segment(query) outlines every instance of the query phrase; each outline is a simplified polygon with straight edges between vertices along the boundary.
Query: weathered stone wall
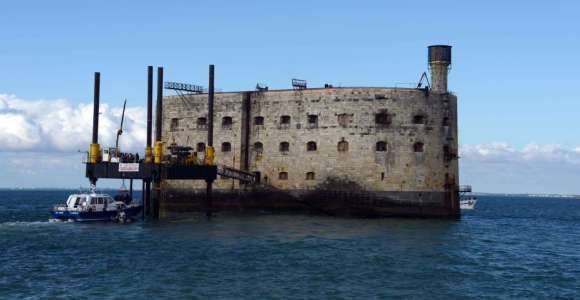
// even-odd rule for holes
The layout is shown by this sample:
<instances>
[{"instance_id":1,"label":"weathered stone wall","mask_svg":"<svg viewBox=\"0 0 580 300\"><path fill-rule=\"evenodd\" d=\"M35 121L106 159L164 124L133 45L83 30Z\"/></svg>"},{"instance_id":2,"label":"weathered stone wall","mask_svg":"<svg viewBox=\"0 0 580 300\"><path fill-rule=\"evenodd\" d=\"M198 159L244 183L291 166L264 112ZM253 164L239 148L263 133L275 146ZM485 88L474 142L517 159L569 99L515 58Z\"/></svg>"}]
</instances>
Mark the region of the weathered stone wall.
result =
<instances>
[{"instance_id":1,"label":"weathered stone wall","mask_svg":"<svg viewBox=\"0 0 580 300\"><path fill-rule=\"evenodd\" d=\"M342 178L355 183L365 191L378 192L445 192L446 184L456 186L458 177L457 152L457 98L451 94L430 94L418 89L388 88L361 88L355 87L296 90L277 90L261 92L250 92L249 139L249 172L260 172L262 181L276 188L284 190L313 190L329 178ZM215 93L214 143L217 163L243 169L243 151L242 118L244 93ZM207 94L182 97L172 96L164 98L163 121L163 139L167 145L173 142L194 147L199 143L207 143L207 127L197 124L198 118L207 118ZM166 187L186 189L203 187L204 182L168 181ZM238 190L238 183L230 179L219 179L213 184L216 190ZM338 144L341 140L348 143L348 151L338 151ZM225 142L231 143L231 151L223 153L221 145ZM232 117L232 125L222 126L223 117ZM281 142L289 143L289 151L280 151ZM307 142L316 142L316 150L308 151ZM289 124L281 124L282 116L290 116ZM263 117L263 125L255 125L255 117ZM259 151L253 146L258 142L263 145L263 151ZM316 124L309 123L309 115L316 116ZM377 142L385 142L386 148L377 148ZM377 113L379 121L387 120L387 124L376 124ZM423 143L422 151L417 143ZM281 174L287 172L287 179Z\"/></svg>"}]
</instances>

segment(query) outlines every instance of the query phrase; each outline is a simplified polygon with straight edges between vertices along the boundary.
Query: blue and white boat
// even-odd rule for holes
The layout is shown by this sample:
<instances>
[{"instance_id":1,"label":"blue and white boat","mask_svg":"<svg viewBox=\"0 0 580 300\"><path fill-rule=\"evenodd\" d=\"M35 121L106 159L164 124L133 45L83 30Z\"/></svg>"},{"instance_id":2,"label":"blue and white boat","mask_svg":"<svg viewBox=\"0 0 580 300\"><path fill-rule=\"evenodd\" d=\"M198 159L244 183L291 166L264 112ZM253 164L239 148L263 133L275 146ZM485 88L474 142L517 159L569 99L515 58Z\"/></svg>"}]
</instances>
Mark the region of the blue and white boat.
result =
<instances>
[{"instance_id":1,"label":"blue and white boat","mask_svg":"<svg viewBox=\"0 0 580 300\"><path fill-rule=\"evenodd\" d=\"M73 194L69 196L65 204L55 205L51 211L52 220L63 221L115 221L123 223L131 221L138 216L142 208L139 204L129 204L130 201L117 201L107 194L99 194L93 192L85 193Z\"/></svg>"}]
</instances>

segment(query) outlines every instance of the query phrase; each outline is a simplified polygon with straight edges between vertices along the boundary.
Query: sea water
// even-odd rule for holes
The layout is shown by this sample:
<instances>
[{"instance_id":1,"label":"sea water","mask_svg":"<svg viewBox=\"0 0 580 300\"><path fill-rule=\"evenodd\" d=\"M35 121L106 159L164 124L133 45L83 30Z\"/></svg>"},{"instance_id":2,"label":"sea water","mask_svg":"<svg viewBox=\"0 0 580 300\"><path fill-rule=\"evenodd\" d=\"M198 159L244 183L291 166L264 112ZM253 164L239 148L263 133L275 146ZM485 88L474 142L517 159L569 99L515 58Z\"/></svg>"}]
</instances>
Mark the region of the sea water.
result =
<instances>
[{"instance_id":1,"label":"sea water","mask_svg":"<svg viewBox=\"0 0 580 300\"><path fill-rule=\"evenodd\" d=\"M441 298L580 298L580 199L481 196L474 211L466 211L460 220L399 219L349 219L310 215L257 213L247 214L219 214L210 220L198 215L157 222L137 222L126 225L111 223L49 223L49 210L53 204L63 201L71 191L0 191L0 299L47 298L149 299L170 298L206 299L211 298L247 299L290 298Z\"/></svg>"}]
</instances>

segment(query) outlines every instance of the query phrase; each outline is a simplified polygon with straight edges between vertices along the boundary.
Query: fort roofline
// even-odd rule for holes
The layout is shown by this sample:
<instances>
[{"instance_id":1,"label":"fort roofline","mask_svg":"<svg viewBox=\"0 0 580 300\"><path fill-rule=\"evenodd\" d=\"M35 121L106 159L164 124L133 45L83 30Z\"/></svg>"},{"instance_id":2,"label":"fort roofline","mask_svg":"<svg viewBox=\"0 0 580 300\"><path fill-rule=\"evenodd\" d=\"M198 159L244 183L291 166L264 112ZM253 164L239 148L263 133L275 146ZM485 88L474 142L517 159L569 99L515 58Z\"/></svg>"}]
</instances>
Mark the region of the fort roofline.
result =
<instances>
[{"instance_id":1,"label":"fort roofline","mask_svg":"<svg viewBox=\"0 0 580 300\"><path fill-rule=\"evenodd\" d=\"M401 91L410 92L424 92L424 89L415 88L399 87L375 86L345 86L343 87L331 87L333 88L318 87L303 89L270 89L265 91L251 90L227 91L215 92L215 94L228 94L251 93L260 93L283 92L296 92L315 91L326 90L330 91L334 90L355 89L384 89ZM194 95L206 95L209 93L203 92L205 93L189 94L185 94L185 96ZM179 97L179 95L169 95L164 98ZM454 93L449 90L448 94L454 95Z\"/></svg>"}]
</instances>

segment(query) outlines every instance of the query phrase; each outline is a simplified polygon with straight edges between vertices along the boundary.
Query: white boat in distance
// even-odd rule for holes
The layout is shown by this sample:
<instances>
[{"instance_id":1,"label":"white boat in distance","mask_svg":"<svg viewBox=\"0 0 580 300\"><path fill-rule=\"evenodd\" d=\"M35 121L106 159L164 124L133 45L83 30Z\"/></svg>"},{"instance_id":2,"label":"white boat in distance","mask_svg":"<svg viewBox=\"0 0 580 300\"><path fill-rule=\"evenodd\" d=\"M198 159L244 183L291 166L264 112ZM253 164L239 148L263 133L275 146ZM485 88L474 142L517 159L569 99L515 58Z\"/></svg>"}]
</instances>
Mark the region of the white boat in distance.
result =
<instances>
[{"instance_id":1,"label":"white boat in distance","mask_svg":"<svg viewBox=\"0 0 580 300\"><path fill-rule=\"evenodd\" d=\"M460 209L465 210L470 210L474 209L477 202L477 198L473 196L472 196L465 199L460 200Z\"/></svg>"}]
</instances>

